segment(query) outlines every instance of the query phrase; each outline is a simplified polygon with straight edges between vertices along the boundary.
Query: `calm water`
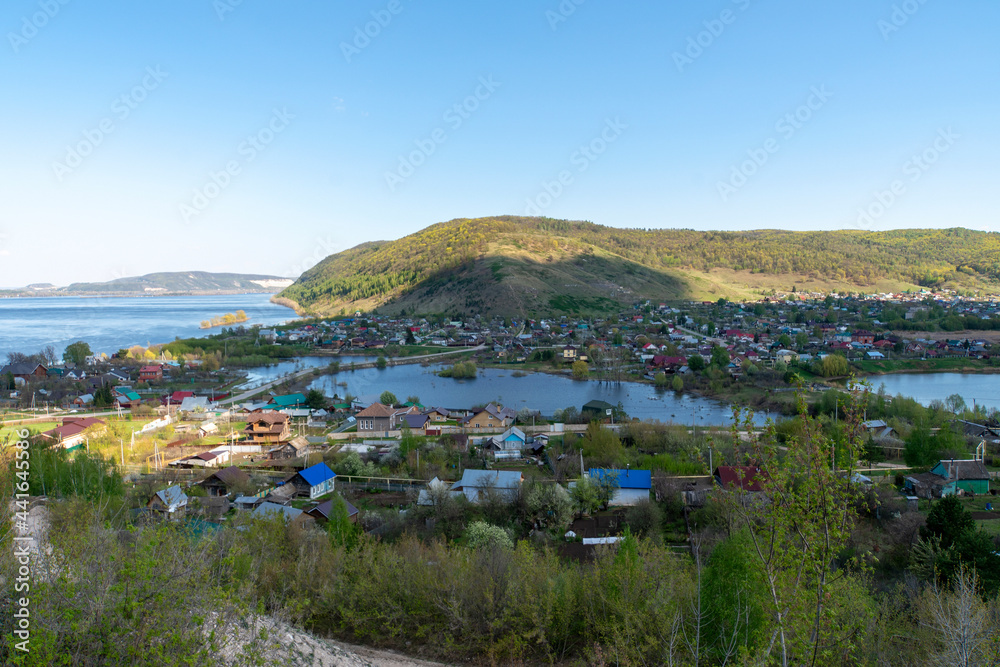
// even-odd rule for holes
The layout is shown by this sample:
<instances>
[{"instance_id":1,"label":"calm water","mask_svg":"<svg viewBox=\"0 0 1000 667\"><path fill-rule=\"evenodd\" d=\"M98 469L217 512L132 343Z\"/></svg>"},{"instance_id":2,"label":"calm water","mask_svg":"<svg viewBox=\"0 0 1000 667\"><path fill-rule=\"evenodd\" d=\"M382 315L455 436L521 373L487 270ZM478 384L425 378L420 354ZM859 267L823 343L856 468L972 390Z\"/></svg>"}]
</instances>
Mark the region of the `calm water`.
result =
<instances>
[{"instance_id":1,"label":"calm water","mask_svg":"<svg viewBox=\"0 0 1000 667\"><path fill-rule=\"evenodd\" d=\"M873 390L877 390L880 385L884 385L886 393L893 396L901 394L913 398L925 406L934 400L944 400L952 394L960 394L968 406L982 405L989 409L1000 409L1000 374L927 373L929 374L894 374L870 378Z\"/></svg>"},{"instance_id":2,"label":"calm water","mask_svg":"<svg viewBox=\"0 0 1000 667\"><path fill-rule=\"evenodd\" d=\"M401 402L413 394L425 405L452 408L464 408L493 401L518 409L527 407L547 415L570 406L578 408L591 400L598 399L616 405L621 402L629 416L703 426L730 425L732 411L726 406L713 400L656 389L651 385L636 383L623 383L619 385L575 381L567 377L538 373L515 378L509 370L482 369L475 380L459 380L438 377L432 373L443 365L424 367L415 364L387 368L383 370L368 369L321 377L311 383L310 388L320 389L328 395L349 393L358 396L392 391ZM756 422L763 423L767 415L756 415Z\"/></svg>"},{"instance_id":3,"label":"calm water","mask_svg":"<svg viewBox=\"0 0 1000 667\"><path fill-rule=\"evenodd\" d=\"M95 298L64 297L0 299L0 360L10 351L35 353L47 345L54 345L59 356L68 344L80 340L87 341L93 351L111 354L124 347L169 342L178 337L198 337L217 331L200 329L200 321L242 309L251 319L244 325L259 324L267 326L295 319L295 311L269 302L270 294L244 294L246 295L165 297Z\"/></svg>"},{"instance_id":4,"label":"calm water","mask_svg":"<svg viewBox=\"0 0 1000 667\"><path fill-rule=\"evenodd\" d=\"M253 368L247 370L247 380L239 387L243 389L254 388L290 373L308 368L325 367L338 360L343 368L347 368L352 361L358 364L375 361L378 357L359 355L342 355L340 356L306 356L280 362L271 366Z\"/></svg>"}]
</instances>

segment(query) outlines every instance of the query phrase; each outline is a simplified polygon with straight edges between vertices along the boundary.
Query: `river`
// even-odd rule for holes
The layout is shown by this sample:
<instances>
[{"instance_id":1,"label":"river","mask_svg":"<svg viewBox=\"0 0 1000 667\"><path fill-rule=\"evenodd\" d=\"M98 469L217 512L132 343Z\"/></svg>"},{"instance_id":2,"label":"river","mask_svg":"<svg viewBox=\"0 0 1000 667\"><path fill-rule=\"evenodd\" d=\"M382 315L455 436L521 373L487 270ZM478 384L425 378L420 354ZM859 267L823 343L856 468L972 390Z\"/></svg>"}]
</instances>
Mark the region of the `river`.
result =
<instances>
[{"instance_id":1,"label":"river","mask_svg":"<svg viewBox=\"0 0 1000 667\"><path fill-rule=\"evenodd\" d=\"M170 342L176 338L201 337L221 329L204 330L200 328L201 321L243 309L250 319L243 326L257 324L268 326L295 319L295 311L269 302L271 294L241 294L214 296L140 297L53 297L0 299L0 361L10 352L35 353L52 344L60 357L66 345L79 340L87 342L95 353L105 352L111 354L124 347Z\"/></svg>"}]
</instances>

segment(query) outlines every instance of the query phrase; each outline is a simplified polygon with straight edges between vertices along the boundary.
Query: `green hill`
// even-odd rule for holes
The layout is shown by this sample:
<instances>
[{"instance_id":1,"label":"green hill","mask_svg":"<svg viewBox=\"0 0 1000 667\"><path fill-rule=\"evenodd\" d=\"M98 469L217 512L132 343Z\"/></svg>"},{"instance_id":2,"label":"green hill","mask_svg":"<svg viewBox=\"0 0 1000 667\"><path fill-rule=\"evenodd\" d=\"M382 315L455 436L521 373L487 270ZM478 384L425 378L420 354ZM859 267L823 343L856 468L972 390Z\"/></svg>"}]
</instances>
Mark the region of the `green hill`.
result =
<instances>
[{"instance_id":1,"label":"green hill","mask_svg":"<svg viewBox=\"0 0 1000 667\"><path fill-rule=\"evenodd\" d=\"M437 224L398 240L363 244L324 259L277 296L303 313L320 314L375 310L388 313L476 313L506 315L530 315L601 312L642 299L673 301L692 299L755 299L775 291L895 291L934 287L1000 292L1000 234L957 229L935 230L790 232L786 231L706 232L678 229L620 229L584 222L506 216L493 218L459 219Z\"/></svg>"}]
</instances>

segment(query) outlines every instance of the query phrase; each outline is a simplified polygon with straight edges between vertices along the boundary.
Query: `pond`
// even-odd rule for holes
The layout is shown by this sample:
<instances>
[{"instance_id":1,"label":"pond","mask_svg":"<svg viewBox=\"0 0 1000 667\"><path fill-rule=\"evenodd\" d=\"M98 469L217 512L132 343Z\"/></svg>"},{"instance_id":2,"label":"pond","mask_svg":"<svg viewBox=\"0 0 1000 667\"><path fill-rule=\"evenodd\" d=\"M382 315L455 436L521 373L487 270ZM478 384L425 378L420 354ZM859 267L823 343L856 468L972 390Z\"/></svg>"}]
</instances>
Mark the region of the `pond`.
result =
<instances>
[{"instance_id":1,"label":"pond","mask_svg":"<svg viewBox=\"0 0 1000 667\"><path fill-rule=\"evenodd\" d=\"M532 373L516 378L510 369L480 369L477 379L463 380L438 377L433 372L445 366L439 364L427 366L414 364L386 368L345 371L315 379L308 387L322 390L327 396L351 394L355 396L370 395L390 391L401 401L416 395L424 405L460 409L493 401L515 409L529 408L548 415L571 406L579 408L595 398L616 405L621 402L628 416L697 426L727 426L731 424L731 409L719 401L692 395L659 390L648 384L630 382L611 384L592 381L575 381L566 376L543 373ZM755 416L755 423L762 424L769 415L762 413Z\"/></svg>"}]
</instances>

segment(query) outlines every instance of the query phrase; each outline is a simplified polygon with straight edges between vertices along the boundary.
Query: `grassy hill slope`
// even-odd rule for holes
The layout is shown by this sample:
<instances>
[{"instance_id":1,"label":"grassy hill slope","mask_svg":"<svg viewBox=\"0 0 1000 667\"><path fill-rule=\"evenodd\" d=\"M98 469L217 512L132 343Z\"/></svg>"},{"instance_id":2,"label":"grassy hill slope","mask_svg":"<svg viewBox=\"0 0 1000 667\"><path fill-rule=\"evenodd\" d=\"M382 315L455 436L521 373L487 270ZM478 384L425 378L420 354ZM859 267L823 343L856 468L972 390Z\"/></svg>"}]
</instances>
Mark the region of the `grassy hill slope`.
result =
<instances>
[{"instance_id":1,"label":"grassy hill slope","mask_svg":"<svg viewBox=\"0 0 1000 667\"><path fill-rule=\"evenodd\" d=\"M955 229L937 230L798 232L771 230L739 232L621 229L581 222L506 216L497 218L461 219L437 224L395 241L367 243L326 258L279 295L304 312L320 314L377 309L381 312L442 312L517 315L600 312L641 299L672 301L687 299L756 298L772 290L879 291L949 286L965 290L1000 290L1000 234Z\"/></svg>"}]
</instances>

